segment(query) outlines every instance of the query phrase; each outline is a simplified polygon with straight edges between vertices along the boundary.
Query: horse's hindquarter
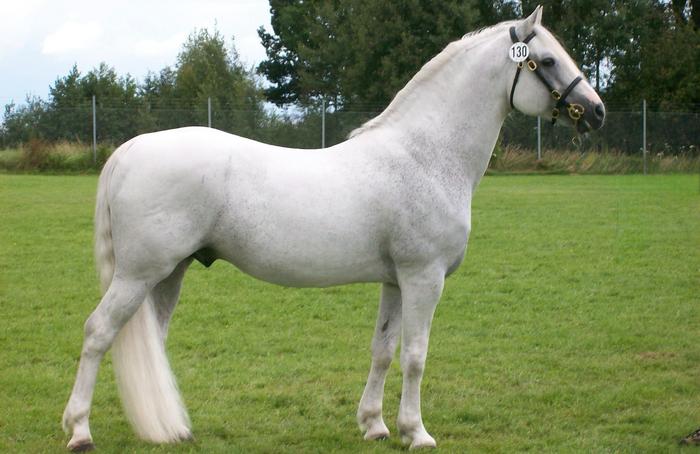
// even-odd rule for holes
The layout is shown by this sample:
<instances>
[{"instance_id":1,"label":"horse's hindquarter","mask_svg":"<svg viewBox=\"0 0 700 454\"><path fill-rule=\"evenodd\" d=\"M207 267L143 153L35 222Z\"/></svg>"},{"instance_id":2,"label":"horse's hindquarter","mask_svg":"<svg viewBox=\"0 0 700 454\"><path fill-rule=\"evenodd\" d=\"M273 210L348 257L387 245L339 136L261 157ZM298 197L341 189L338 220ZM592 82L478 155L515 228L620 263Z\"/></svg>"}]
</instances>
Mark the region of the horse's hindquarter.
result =
<instances>
[{"instance_id":1,"label":"horse's hindquarter","mask_svg":"<svg viewBox=\"0 0 700 454\"><path fill-rule=\"evenodd\" d=\"M165 267L174 267L179 261L195 252L205 243L225 200L224 185L229 157L224 151L221 133L208 132L201 128L183 128L139 136L123 146L112 158L117 160L112 174L108 194L116 266L126 270L159 264Z\"/></svg>"}]
</instances>

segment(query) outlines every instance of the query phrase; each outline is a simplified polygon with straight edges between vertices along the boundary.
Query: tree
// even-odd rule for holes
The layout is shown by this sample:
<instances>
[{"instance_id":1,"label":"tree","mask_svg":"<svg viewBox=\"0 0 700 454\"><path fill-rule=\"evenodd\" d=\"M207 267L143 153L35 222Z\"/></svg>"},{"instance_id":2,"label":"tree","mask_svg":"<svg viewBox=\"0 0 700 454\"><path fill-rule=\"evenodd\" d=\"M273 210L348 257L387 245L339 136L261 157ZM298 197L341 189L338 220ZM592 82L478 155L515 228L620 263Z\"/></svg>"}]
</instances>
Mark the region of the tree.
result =
<instances>
[{"instance_id":1,"label":"tree","mask_svg":"<svg viewBox=\"0 0 700 454\"><path fill-rule=\"evenodd\" d=\"M187 109L187 121L191 124L207 124L207 100L211 99L214 114L213 123L215 127L245 135L251 135L263 117L262 99L252 73L244 68L239 59L238 54L233 46L227 50L223 36L216 30L212 33L205 29L194 31L188 38L178 56L174 74L167 72L161 74L160 89L167 90L179 107ZM172 89L166 84L172 82Z\"/></svg>"},{"instance_id":2,"label":"tree","mask_svg":"<svg viewBox=\"0 0 700 454\"><path fill-rule=\"evenodd\" d=\"M49 98L46 102L38 98L29 99L25 105L7 104L0 130L0 140L4 146L25 142L32 136L50 141L63 140L92 141L92 96L97 100L97 140L118 143L144 132L196 124L207 125L207 99L211 97L214 116L213 126L218 128L252 137L265 118L261 92L252 70L246 70L240 62L235 47L227 48L224 39L218 31L211 33L205 29L194 31L185 42L174 67L165 67L158 73L149 73L140 86L129 74L120 78L115 69L104 63L83 75L75 64L66 76L57 78L50 88Z\"/></svg>"},{"instance_id":3,"label":"tree","mask_svg":"<svg viewBox=\"0 0 700 454\"><path fill-rule=\"evenodd\" d=\"M93 95L97 99L100 122L99 139L105 141L120 142L139 133L138 117L124 110L126 109L134 111L140 107L136 82L129 76L119 77L114 68L102 63L82 77L76 65L74 65L67 76L58 79L50 89L50 98L47 104L47 112L38 128L43 138L50 140L75 140L90 141L92 136L92 111L91 104Z\"/></svg>"},{"instance_id":4,"label":"tree","mask_svg":"<svg viewBox=\"0 0 700 454\"><path fill-rule=\"evenodd\" d=\"M304 106L318 104L319 97L324 97L337 108L370 110L382 108L421 66L451 40L472 29L529 14L538 3L544 6L544 24L562 39L571 54L606 100L618 105L648 99L652 108L682 103L685 109L699 109L700 99L697 89L699 74L694 68L700 67L699 23L700 19L700 0L506 0L488 1L484 0L432 2L417 0L402 0L394 2L372 2L368 0L323 1L317 0L270 0L273 33L260 29L259 34L268 58L259 65L258 71L273 84L264 91L269 100L279 105L292 103Z\"/></svg>"},{"instance_id":5,"label":"tree","mask_svg":"<svg viewBox=\"0 0 700 454\"><path fill-rule=\"evenodd\" d=\"M273 85L264 91L269 100L279 105L294 103L306 106L316 104L322 96L337 108L366 108L379 109L387 104L401 87L433 56L449 42L459 38L478 24L478 13L474 1L456 1L403 0L392 2L376 2L368 0L322 1L288 0L270 0L273 32L268 34L262 27L258 32L268 57L258 67L258 72L266 77Z\"/></svg>"},{"instance_id":6,"label":"tree","mask_svg":"<svg viewBox=\"0 0 700 454\"><path fill-rule=\"evenodd\" d=\"M523 15L521 8L520 2L516 0L478 0L476 1L480 22L483 25L492 25L506 20L510 20Z\"/></svg>"},{"instance_id":7,"label":"tree","mask_svg":"<svg viewBox=\"0 0 700 454\"><path fill-rule=\"evenodd\" d=\"M697 89L700 82L700 75L696 69L700 66L700 32L694 19L700 17L700 11L680 14L674 4L651 0L639 13L634 20L629 20L621 29L623 35L611 57L612 66L610 87L606 97L616 104L628 104L632 101L639 103L644 97L652 109L668 109L680 107L684 110L697 111L700 107L700 94Z\"/></svg>"},{"instance_id":8,"label":"tree","mask_svg":"<svg viewBox=\"0 0 700 454\"><path fill-rule=\"evenodd\" d=\"M48 110L47 103L38 97L28 97L23 105L18 105L11 103L5 106L4 118L2 124L0 124L0 145L4 148L24 143L40 135L40 126Z\"/></svg>"},{"instance_id":9,"label":"tree","mask_svg":"<svg viewBox=\"0 0 700 454\"><path fill-rule=\"evenodd\" d=\"M149 131L168 129L181 125L181 118L179 110L180 106L174 104L174 90L176 74L170 66L167 66L158 73L150 72L145 76L143 83L139 86L139 96L142 98L147 115L143 115L142 126Z\"/></svg>"}]
</instances>

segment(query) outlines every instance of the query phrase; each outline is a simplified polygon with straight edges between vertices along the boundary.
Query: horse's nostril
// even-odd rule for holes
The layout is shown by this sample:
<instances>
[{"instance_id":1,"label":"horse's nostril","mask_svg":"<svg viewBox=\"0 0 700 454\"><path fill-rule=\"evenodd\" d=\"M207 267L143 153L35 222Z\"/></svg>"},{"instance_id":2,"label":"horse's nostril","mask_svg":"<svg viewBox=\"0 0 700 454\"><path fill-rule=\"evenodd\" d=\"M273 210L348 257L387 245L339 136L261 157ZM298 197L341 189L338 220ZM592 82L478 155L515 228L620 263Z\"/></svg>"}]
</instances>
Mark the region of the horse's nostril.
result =
<instances>
[{"instance_id":1,"label":"horse's nostril","mask_svg":"<svg viewBox=\"0 0 700 454\"><path fill-rule=\"evenodd\" d=\"M603 104L601 103L600 103L595 106L594 111L597 118L602 119L605 117L605 109Z\"/></svg>"}]
</instances>

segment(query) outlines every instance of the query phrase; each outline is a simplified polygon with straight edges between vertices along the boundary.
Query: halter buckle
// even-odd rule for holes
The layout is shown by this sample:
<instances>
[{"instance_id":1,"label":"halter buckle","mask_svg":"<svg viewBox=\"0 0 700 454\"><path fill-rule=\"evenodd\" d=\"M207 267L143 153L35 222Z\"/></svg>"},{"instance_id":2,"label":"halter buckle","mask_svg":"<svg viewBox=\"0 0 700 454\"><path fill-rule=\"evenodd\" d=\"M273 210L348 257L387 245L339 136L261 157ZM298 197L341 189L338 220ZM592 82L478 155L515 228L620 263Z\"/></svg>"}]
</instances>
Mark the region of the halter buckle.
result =
<instances>
[{"instance_id":1,"label":"halter buckle","mask_svg":"<svg viewBox=\"0 0 700 454\"><path fill-rule=\"evenodd\" d=\"M556 119L558 118L560 113L559 109L555 107L552 111L552 119Z\"/></svg>"},{"instance_id":2,"label":"halter buckle","mask_svg":"<svg viewBox=\"0 0 700 454\"><path fill-rule=\"evenodd\" d=\"M518 62L517 65L518 68L521 69L524 67L524 62L522 61L520 62Z\"/></svg>"},{"instance_id":3,"label":"halter buckle","mask_svg":"<svg viewBox=\"0 0 700 454\"><path fill-rule=\"evenodd\" d=\"M576 121L580 119L583 114L585 110L583 106L579 104L571 104L567 107L568 113L571 119Z\"/></svg>"},{"instance_id":4,"label":"halter buckle","mask_svg":"<svg viewBox=\"0 0 700 454\"><path fill-rule=\"evenodd\" d=\"M554 100L559 101L561 98L561 94L556 90L552 90L551 94L554 99Z\"/></svg>"},{"instance_id":5,"label":"halter buckle","mask_svg":"<svg viewBox=\"0 0 700 454\"><path fill-rule=\"evenodd\" d=\"M537 63L533 60L528 60L527 65L529 70L534 71L537 69Z\"/></svg>"}]
</instances>

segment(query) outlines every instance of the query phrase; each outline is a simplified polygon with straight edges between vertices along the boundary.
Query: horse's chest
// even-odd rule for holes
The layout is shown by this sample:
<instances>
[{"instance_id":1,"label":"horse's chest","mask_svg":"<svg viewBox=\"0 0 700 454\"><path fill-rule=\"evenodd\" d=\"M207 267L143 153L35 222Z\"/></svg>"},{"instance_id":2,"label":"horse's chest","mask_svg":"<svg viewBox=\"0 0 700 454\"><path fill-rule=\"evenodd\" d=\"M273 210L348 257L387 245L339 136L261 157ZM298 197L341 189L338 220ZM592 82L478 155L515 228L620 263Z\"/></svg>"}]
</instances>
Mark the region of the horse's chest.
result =
<instances>
[{"instance_id":1,"label":"horse's chest","mask_svg":"<svg viewBox=\"0 0 700 454\"><path fill-rule=\"evenodd\" d=\"M468 216L448 221L444 231L444 251L449 269L448 274L454 270L462 262L467 245L470 229L470 221Z\"/></svg>"},{"instance_id":2,"label":"horse's chest","mask_svg":"<svg viewBox=\"0 0 700 454\"><path fill-rule=\"evenodd\" d=\"M406 261L413 264L418 261L428 263L442 263L448 274L458 267L463 258L467 243L470 230L470 212L468 204L465 208L440 207L436 204L431 212L412 218L402 228L400 232L394 240L394 256L400 262Z\"/></svg>"}]
</instances>

